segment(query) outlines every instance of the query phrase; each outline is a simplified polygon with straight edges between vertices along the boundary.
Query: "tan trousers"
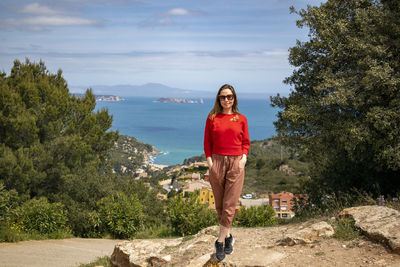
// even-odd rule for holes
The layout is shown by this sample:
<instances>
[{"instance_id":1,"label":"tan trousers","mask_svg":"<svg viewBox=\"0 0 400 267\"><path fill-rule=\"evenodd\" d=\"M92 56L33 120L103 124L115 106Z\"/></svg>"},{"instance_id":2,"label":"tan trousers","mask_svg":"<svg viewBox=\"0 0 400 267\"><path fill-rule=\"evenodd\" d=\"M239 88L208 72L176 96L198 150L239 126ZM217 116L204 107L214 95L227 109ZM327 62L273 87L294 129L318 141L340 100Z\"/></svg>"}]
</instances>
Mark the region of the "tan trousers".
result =
<instances>
[{"instance_id":1,"label":"tan trousers","mask_svg":"<svg viewBox=\"0 0 400 267\"><path fill-rule=\"evenodd\" d=\"M215 205L220 225L227 227L231 227L238 201L242 190L244 179L244 169L239 168L239 161L243 156L228 156L213 154L212 157L213 164L209 173L210 184L211 184L215 200Z\"/></svg>"}]
</instances>

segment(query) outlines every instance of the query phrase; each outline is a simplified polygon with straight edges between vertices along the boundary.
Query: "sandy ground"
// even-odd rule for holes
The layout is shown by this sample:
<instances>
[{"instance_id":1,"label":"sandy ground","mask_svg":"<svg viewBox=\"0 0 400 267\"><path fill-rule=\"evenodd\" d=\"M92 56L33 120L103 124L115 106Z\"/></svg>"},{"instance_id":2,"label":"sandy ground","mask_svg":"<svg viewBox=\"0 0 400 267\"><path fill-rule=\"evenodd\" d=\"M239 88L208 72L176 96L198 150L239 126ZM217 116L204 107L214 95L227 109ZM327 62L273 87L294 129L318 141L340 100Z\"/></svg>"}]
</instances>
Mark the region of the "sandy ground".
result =
<instances>
[{"instance_id":1,"label":"sandy ground","mask_svg":"<svg viewBox=\"0 0 400 267\"><path fill-rule=\"evenodd\" d=\"M37 266L38 267L73 267L78 266L83 263L89 263L93 261L98 257L109 256L112 254L115 244L121 241L119 240L101 239L88 239L72 238L74 239L52 240L30 241L26 241L15 243L0 243L0 266L11 267Z\"/></svg>"},{"instance_id":2,"label":"sandy ground","mask_svg":"<svg viewBox=\"0 0 400 267\"><path fill-rule=\"evenodd\" d=\"M232 228L232 233L236 238L233 255L227 255L227 260L239 266L300 266L381 266L400 267L400 255L392 252L383 245L369 240L362 236L352 241L344 241L333 238L322 239L312 244L289 246L276 246L276 241L282 238L285 233L296 231L305 224L293 224L293 225L259 228ZM40 266L44 267L53 266L77 266L82 263L88 263L93 261L98 257L111 256L114 246L122 240L96 239L86 239L72 238L74 239L34 241L27 241L16 243L0 243L0 266ZM211 236L210 242L194 242L190 248L182 251L178 248L171 248L172 260L169 266L202 266L214 254L213 242L215 237ZM195 260L197 264L190 265ZM181 251L173 254L174 250Z\"/></svg>"},{"instance_id":3,"label":"sandy ground","mask_svg":"<svg viewBox=\"0 0 400 267\"><path fill-rule=\"evenodd\" d=\"M278 266L284 267L289 266L336 266L340 267L345 266L379 266L400 267L400 255L392 252L383 245L378 243L374 243L363 236L350 241L345 241L332 238L323 238L312 244L289 246L279 246L276 242L282 238L288 232L293 232L298 230L306 224L293 224L293 225L259 228L233 228L232 233L236 240L234 247L234 254L226 256L226 263L241 266L273 267ZM214 255L214 250L212 242L195 242L192 247L180 253L172 254L172 259L171 266L178 267L185 267L190 266L197 267L201 266Z\"/></svg>"}]
</instances>

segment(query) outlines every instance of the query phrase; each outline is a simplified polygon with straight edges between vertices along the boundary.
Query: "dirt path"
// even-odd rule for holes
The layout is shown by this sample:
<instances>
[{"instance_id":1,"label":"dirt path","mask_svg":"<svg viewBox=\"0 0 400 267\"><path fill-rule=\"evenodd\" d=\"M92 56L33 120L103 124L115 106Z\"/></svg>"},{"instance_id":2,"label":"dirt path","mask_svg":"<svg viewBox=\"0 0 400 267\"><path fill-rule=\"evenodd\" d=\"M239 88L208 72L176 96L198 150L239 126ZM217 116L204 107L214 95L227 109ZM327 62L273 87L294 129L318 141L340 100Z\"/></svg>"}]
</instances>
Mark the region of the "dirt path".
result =
<instances>
[{"instance_id":1,"label":"dirt path","mask_svg":"<svg viewBox=\"0 0 400 267\"><path fill-rule=\"evenodd\" d=\"M283 238L286 233L292 233L302 229L311 223L309 222L299 224L293 224L261 228L233 228L232 233L236 240L234 247L234 253L231 255L227 255L223 263L218 266L249 266L277 267L296 266L300 267L307 266L336 266L340 267L345 266L357 267L364 266L400 267L400 255L392 252L383 245L378 243L374 243L363 236L350 241L345 241L334 238L321 238L311 244L288 246L281 246L277 245L277 241ZM171 261L169 266L189 267L201 267L212 258L214 258L214 252L213 243L216 238L216 234L202 235L184 242L182 245L167 247L164 250L165 254L171 255ZM216 266L212 260L212 266ZM139 243L138 247L142 247Z\"/></svg>"},{"instance_id":2,"label":"dirt path","mask_svg":"<svg viewBox=\"0 0 400 267\"><path fill-rule=\"evenodd\" d=\"M276 241L282 237L283 232L292 226L287 227L271 227L266 230L260 229L243 228L236 232L237 240L236 244L237 251L236 255L229 256L236 262L245 262L247 255L256 255L262 265L267 266L299 266L339 266L381 266L400 267L400 255L391 252L381 244L374 243L363 237L350 241L343 241L333 238L327 239L323 239L313 244L289 246L279 246L275 245ZM250 241L253 246L248 246ZM249 236L253 237L249 240Z\"/></svg>"},{"instance_id":3,"label":"dirt path","mask_svg":"<svg viewBox=\"0 0 400 267\"><path fill-rule=\"evenodd\" d=\"M110 256L115 246L120 240L98 239L88 239L72 238L74 239L52 240L30 241L26 241L15 243L0 243L0 266L13 267L37 266L38 267L75 267L82 263L88 263L95 260L97 257Z\"/></svg>"}]
</instances>

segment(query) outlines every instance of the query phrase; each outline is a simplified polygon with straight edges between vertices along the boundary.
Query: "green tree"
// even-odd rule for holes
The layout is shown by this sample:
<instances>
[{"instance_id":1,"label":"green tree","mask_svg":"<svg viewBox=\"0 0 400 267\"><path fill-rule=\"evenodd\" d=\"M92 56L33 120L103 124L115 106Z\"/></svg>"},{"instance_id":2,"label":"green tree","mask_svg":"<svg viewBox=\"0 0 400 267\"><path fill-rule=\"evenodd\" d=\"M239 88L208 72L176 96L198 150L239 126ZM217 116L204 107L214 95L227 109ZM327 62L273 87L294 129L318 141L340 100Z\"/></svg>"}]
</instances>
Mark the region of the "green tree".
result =
<instances>
[{"instance_id":1,"label":"green tree","mask_svg":"<svg viewBox=\"0 0 400 267\"><path fill-rule=\"evenodd\" d=\"M118 238L130 238L139 230L143 227L144 216L141 204L136 196L128 196L121 192L105 197L98 202L100 219L103 224L104 229L115 237Z\"/></svg>"},{"instance_id":2,"label":"green tree","mask_svg":"<svg viewBox=\"0 0 400 267\"><path fill-rule=\"evenodd\" d=\"M191 235L196 233L202 229L207 227L213 225L217 224L217 218L216 214L214 210L210 210L207 205L200 204L198 197L194 194L190 194L189 197L185 198L180 197L180 195L175 196L169 199L168 212L168 216L175 233L183 236L187 235Z\"/></svg>"},{"instance_id":3,"label":"green tree","mask_svg":"<svg viewBox=\"0 0 400 267\"><path fill-rule=\"evenodd\" d=\"M298 41L296 46L290 49L289 61L295 68L294 73L284 81L293 88L288 98L278 95L271 98L272 105L282 109L278 114L279 119L275 124L280 140L286 145L299 147L314 164L312 168L311 179L305 182L303 190L309 194L309 200L317 205L323 195L353 190L365 191L376 196L380 194L395 194L400 187L400 121L400 2L396 0L329 0L317 7L309 7L296 12L302 17L296 25L309 28L309 40L304 42Z\"/></svg>"},{"instance_id":4,"label":"green tree","mask_svg":"<svg viewBox=\"0 0 400 267\"><path fill-rule=\"evenodd\" d=\"M112 118L106 109L94 112L95 104L95 98L91 91L87 89L85 97L79 98L70 95L66 81L63 79L61 69L55 75L48 72L43 62L37 63L31 63L28 59L24 64L16 60L9 76L4 73L0 75L0 168L1 178L7 189L15 189L21 194L28 194L32 197L39 196L45 196L51 199L53 195L63 191L63 182L66 176L77 175L84 169L88 167L99 167L104 161L107 152L119 134L108 130L111 126Z\"/></svg>"},{"instance_id":5,"label":"green tree","mask_svg":"<svg viewBox=\"0 0 400 267\"><path fill-rule=\"evenodd\" d=\"M270 205L265 206L252 206L248 208L243 206L241 207L237 217L235 219L235 223L239 226L248 227L270 226L277 223L277 221L274 210Z\"/></svg>"},{"instance_id":6,"label":"green tree","mask_svg":"<svg viewBox=\"0 0 400 267\"><path fill-rule=\"evenodd\" d=\"M22 225L25 230L29 232L37 232L41 234L50 234L55 232L60 231L68 232L66 211L64 207L61 203L49 203L46 198L43 197L38 199L32 199L26 202L21 206L14 211L15 215L15 219L17 223Z\"/></svg>"}]
</instances>

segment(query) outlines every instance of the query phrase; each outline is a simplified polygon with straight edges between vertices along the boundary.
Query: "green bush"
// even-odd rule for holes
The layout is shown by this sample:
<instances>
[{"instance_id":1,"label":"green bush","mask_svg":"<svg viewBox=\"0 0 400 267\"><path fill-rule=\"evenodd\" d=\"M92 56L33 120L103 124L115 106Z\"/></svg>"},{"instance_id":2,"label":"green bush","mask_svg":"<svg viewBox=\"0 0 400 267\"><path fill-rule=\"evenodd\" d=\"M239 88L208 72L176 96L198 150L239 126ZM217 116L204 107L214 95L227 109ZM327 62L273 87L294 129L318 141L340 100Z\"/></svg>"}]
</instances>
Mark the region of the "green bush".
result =
<instances>
[{"instance_id":1,"label":"green bush","mask_svg":"<svg viewBox=\"0 0 400 267\"><path fill-rule=\"evenodd\" d=\"M355 222L353 219L349 218L345 218L337 221L334 226L335 228L335 232L334 237L339 239L346 240L352 240L360 236L360 230L355 227Z\"/></svg>"},{"instance_id":2,"label":"green bush","mask_svg":"<svg viewBox=\"0 0 400 267\"><path fill-rule=\"evenodd\" d=\"M105 256L103 257L98 257L95 261L85 264L81 264L77 267L94 267L98 266L109 267L113 266L111 264L111 260L109 256Z\"/></svg>"},{"instance_id":3,"label":"green bush","mask_svg":"<svg viewBox=\"0 0 400 267\"><path fill-rule=\"evenodd\" d=\"M73 204L69 208L69 222L73 231L74 235L86 238L102 238L105 230L102 223L99 213L96 211L91 211Z\"/></svg>"},{"instance_id":4,"label":"green bush","mask_svg":"<svg viewBox=\"0 0 400 267\"><path fill-rule=\"evenodd\" d=\"M136 195L128 196L121 192L103 198L99 201L98 205L100 218L103 226L106 232L110 233L113 237L118 238L128 238L132 237L135 233L143 227L144 217L142 206L138 199Z\"/></svg>"},{"instance_id":5,"label":"green bush","mask_svg":"<svg viewBox=\"0 0 400 267\"><path fill-rule=\"evenodd\" d=\"M207 205L200 204L198 197L194 194L190 194L187 198L182 198L178 195L173 197L169 199L168 212L169 219L172 226L176 234L183 236L187 235L191 235L196 233L202 229L207 227L213 225L217 224L217 218L216 214L214 210L210 210Z\"/></svg>"},{"instance_id":6,"label":"green bush","mask_svg":"<svg viewBox=\"0 0 400 267\"><path fill-rule=\"evenodd\" d=\"M269 205L265 206L259 206L257 207L253 206L249 208L242 206L234 223L238 226L248 227L267 226L275 225L277 223L277 219L274 212L273 208Z\"/></svg>"},{"instance_id":7,"label":"green bush","mask_svg":"<svg viewBox=\"0 0 400 267\"><path fill-rule=\"evenodd\" d=\"M312 188L308 187L308 190L314 190L313 194L301 197L297 200L298 199L293 199L292 205L292 209L295 213L297 218L305 219L310 218L324 216L336 216L344 209L350 207L368 205L377 205L376 200L371 197L368 193L359 191L354 189L351 193L347 192L341 192L335 193L331 192L327 192L321 189L321 191L317 190L317 188ZM324 197L318 197L322 195Z\"/></svg>"},{"instance_id":8,"label":"green bush","mask_svg":"<svg viewBox=\"0 0 400 267\"><path fill-rule=\"evenodd\" d=\"M8 220L12 210L18 205L18 194L16 190L9 190L11 191L6 190L4 185L0 180L0 223L4 222Z\"/></svg>"},{"instance_id":9,"label":"green bush","mask_svg":"<svg viewBox=\"0 0 400 267\"><path fill-rule=\"evenodd\" d=\"M60 203L49 203L46 198L43 197L38 199L32 199L26 202L21 206L16 209L14 213L14 219L15 223L25 231L33 233L36 232L42 235L47 235L59 232L69 232L69 229L67 227L67 215L63 205Z\"/></svg>"},{"instance_id":10,"label":"green bush","mask_svg":"<svg viewBox=\"0 0 400 267\"><path fill-rule=\"evenodd\" d=\"M163 224L159 225L152 225L148 226L146 223L146 227L141 230L135 234L135 238L140 239L164 238L172 237L176 235L170 225Z\"/></svg>"}]
</instances>

